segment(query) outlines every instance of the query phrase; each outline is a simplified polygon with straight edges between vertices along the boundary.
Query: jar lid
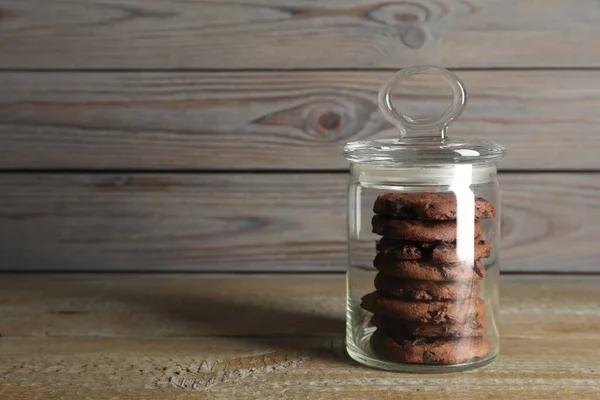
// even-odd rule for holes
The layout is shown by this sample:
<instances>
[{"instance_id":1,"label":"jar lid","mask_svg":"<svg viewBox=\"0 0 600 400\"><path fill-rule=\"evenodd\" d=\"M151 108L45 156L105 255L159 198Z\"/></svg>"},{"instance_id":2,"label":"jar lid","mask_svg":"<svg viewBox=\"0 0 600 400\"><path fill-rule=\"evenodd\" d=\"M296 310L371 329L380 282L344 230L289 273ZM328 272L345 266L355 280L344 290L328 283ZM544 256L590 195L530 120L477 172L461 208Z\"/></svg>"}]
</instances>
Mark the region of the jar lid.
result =
<instances>
[{"instance_id":1,"label":"jar lid","mask_svg":"<svg viewBox=\"0 0 600 400\"><path fill-rule=\"evenodd\" d=\"M346 143L343 153L346 159L354 163L371 164L385 166L419 164L470 164L494 162L504 157L506 149L503 145L492 141L478 140L450 139L446 134L448 127L463 111L466 105L467 93L463 82L452 72L443 68L432 66L413 66L401 70L392 77L381 89L378 97L379 107L385 117L400 130L400 139L385 139L369 141L358 141ZM451 87L453 94L453 101L440 117L414 119L402 113L392 102L392 90L403 80L411 76L424 74L435 75L442 77Z\"/></svg>"}]
</instances>

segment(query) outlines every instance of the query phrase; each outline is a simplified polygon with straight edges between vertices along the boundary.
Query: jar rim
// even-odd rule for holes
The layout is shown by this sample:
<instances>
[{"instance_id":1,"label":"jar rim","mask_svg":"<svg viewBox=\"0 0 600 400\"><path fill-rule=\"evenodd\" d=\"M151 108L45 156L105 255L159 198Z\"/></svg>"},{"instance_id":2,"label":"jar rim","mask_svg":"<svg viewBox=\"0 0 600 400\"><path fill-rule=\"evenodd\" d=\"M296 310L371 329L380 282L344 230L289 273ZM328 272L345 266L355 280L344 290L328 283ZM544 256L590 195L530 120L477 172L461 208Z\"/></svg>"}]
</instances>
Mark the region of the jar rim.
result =
<instances>
[{"instance_id":1,"label":"jar rim","mask_svg":"<svg viewBox=\"0 0 600 400\"><path fill-rule=\"evenodd\" d=\"M497 142L482 140L449 139L449 137L439 141L423 140L416 139L412 140L384 139L369 141L357 141L346 143L343 152L344 157L351 162L386 166L397 165L409 165L414 164L418 165L433 164L470 164L496 162L504 157L506 153L505 146Z\"/></svg>"}]
</instances>

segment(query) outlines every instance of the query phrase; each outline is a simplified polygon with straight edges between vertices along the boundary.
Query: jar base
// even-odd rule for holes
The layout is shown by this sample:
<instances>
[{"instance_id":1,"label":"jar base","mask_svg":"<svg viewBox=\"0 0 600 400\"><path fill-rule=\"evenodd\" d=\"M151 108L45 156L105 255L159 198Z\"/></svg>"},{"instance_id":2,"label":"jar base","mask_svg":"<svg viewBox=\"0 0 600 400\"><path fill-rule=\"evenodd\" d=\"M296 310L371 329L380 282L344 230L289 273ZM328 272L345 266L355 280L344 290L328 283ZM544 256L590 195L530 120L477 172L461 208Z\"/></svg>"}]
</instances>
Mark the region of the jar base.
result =
<instances>
[{"instance_id":1,"label":"jar base","mask_svg":"<svg viewBox=\"0 0 600 400\"><path fill-rule=\"evenodd\" d=\"M484 358L459 364L445 365L440 365L412 364L392 362L379 359L368 353L350 341L347 341L346 348L350 357L357 362L366 366L388 371L410 373L448 373L466 371L478 368L486 365L492 362L497 357L498 353L494 353Z\"/></svg>"}]
</instances>

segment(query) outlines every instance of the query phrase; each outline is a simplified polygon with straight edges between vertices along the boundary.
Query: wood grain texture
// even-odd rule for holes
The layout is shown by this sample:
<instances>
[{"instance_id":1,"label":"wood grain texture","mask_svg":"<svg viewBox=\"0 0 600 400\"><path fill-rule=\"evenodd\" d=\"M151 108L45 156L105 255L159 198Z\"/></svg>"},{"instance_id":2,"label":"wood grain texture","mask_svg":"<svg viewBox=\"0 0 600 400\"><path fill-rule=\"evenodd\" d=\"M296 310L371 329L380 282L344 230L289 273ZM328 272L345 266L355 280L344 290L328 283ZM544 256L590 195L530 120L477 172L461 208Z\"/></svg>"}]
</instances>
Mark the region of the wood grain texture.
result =
<instances>
[{"instance_id":1,"label":"wood grain texture","mask_svg":"<svg viewBox=\"0 0 600 400\"><path fill-rule=\"evenodd\" d=\"M503 276L501 284L501 356L493 363L476 371L441 375L397 374L366 368L351 361L344 352L344 276L291 276L141 275L33 276L3 276L0 282L0 314L3 335L0 350L0 396L9 399L124 399L142 396L146 399L361 399L373 397L392 400L401 397L416 399L567 399L596 398L600 390L600 306L599 277Z\"/></svg>"},{"instance_id":2,"label":"wood grain texture","mask_svg":"<svg viewBox=\"0 0 600 400\"><path fill-rule=\"evenodd\" d=\"M0 73L0 86L4 87L0 101L0 168L90 168L97 169L158 168L217 169L341 169L349 166L341 154L344 142L397 136L376 106L376 92L391 72L270 72L216 73ZM499 166L505 169L600 169L596 150L599 145L600 71L470 71L460 73L470 92L469 106L463 115L450 129L451 136L497 140L507 145L508 157ZM447 104L448 99L438 93L445 88L434 81L409 81L403 90L412 94L403 98L408 106L418 106L424 114L434 115Z\"/></svg>"},{"instance_id":3,"label":"wood grain texture","mask_svg":"<svg viewBox=\"0 0 600 400\"><path fill-rule=\"evenodd\" d=\"M157 271L190 270L219 271L344 271L346 262L346 174L5 174L0 176L0 270L152 270ZM502 174L500 178L503 196L503 228L502 271L599 271L597 240L600 234L600 180L597 173L566 174L546 173L542 174Z\"/></svg>"},{"instance_id":4,"label":"wood grain texture","mask_svg":"<svg viewBox=\"0 0 600 400\"><path fill-rule=\"evenodd\" d=\"M169 0L148 1L142 0L61 0L50 7L43 0L3 0L0 4L0 36L1 68L242 68L395 68L412 64L438 64L453 67L587 67L600 65L600 56L594 51L600 31L600 12L595 1L530 0L509 2L498 0L441 1L429 0L393 1L360 0L325 0L318 3L300 0L201 1Z\"/></svg>"}]
</instances>

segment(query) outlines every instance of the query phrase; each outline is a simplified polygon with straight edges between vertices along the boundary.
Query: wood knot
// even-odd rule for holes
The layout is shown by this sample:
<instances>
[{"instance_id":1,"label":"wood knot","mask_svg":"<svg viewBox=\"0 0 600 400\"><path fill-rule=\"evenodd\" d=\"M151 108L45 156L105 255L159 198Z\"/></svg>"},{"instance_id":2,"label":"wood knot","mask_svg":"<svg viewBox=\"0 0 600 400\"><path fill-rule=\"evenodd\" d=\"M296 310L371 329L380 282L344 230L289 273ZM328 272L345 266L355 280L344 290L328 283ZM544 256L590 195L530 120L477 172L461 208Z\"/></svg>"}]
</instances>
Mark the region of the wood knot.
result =
<instances>
[{"instance_id":1,"label":"wood knot","mask_svg":"<svg viewBox=\"0 0 600 400\"><path fill-rule=\"evenodd\" d=\"M400 39L403 44L410 48L415 49L422 47L426 43L428 27L444 16L445 11L438 3L430 1L407 1L398 3L384 3L377 6L370 10L365 16L370 19L379 23L387 26L391 33Z\"/></svg>"},{"instance_id":2,"label":"wood knot","mask_svg":"<svg viewBox=\"0 0 600 400\"><path fill-rule=\"evenodd\" d=\"M368 11L366 16L372 20L389 26L402 27L417 26L438 19L440 11L436 9L434 4L411 2L403 2L401 3L383 3Z\"/></svg>"},{"instance_id":3,"label":"wood knot","mask_svg":"<svg viewBox=\"0 0 600 400\"><path fill-rule=\"evenodd\" d=\"M314 139L327 142L333 142L354 134L355 126L348 126L353 113L349 105L332 101L325 101L314 104L312 107L306 109L303 118L303 130Z\"/></svg>"},{"instance_id":4,"label":"wood knot","mask_svg":"<svg viewBox=\"0 0 600 400\"><path fill-rule=\"evenodd\" d=\"M425 32L421 29L417 27L409 27L401 32L401 40L406 46L415 49L422 47L426 40L426 36Z\"/></svg>"},{"instance_id":5,"label":"wood knot","mask_svg":"<svg viewBox=\"0 0 600 400\"><path fill-rule=\"evenodd\" d=\"M418 15L411 13L396 13L394 16L395 20L401 24L412 23L418 22L420 18L419 17Z\"/></svg>"},{"instance_id":6,"label":"wood knot","mask_svg":"<svg viewBox=\"0 0 600 400\"><path fill-rule=\"evenodd\" d=\"M322 128L326 130L339 130L341 126L341 117L338 113L331 111L327 111L318 118L318 125Z\"/></svg>"},{"instance_id":7,"label":"wood knot","mask_svg":"<svg viewBox=\"0 0 600 400\"><path fill-rule=\"evenodd\" d=\"M300 133L304 139L328 143L347 142L354 136L364 137L382 130L381 121L374 116L378 110L377 105L369 98L345 93L345 95L333 96L322 95L320 99L303 102L292 107L275 110L252 121L252 124L261 125L265 130L275 126L279 132L286 128L291 133L296 134Z\"/></svg>"}]
</instances>

